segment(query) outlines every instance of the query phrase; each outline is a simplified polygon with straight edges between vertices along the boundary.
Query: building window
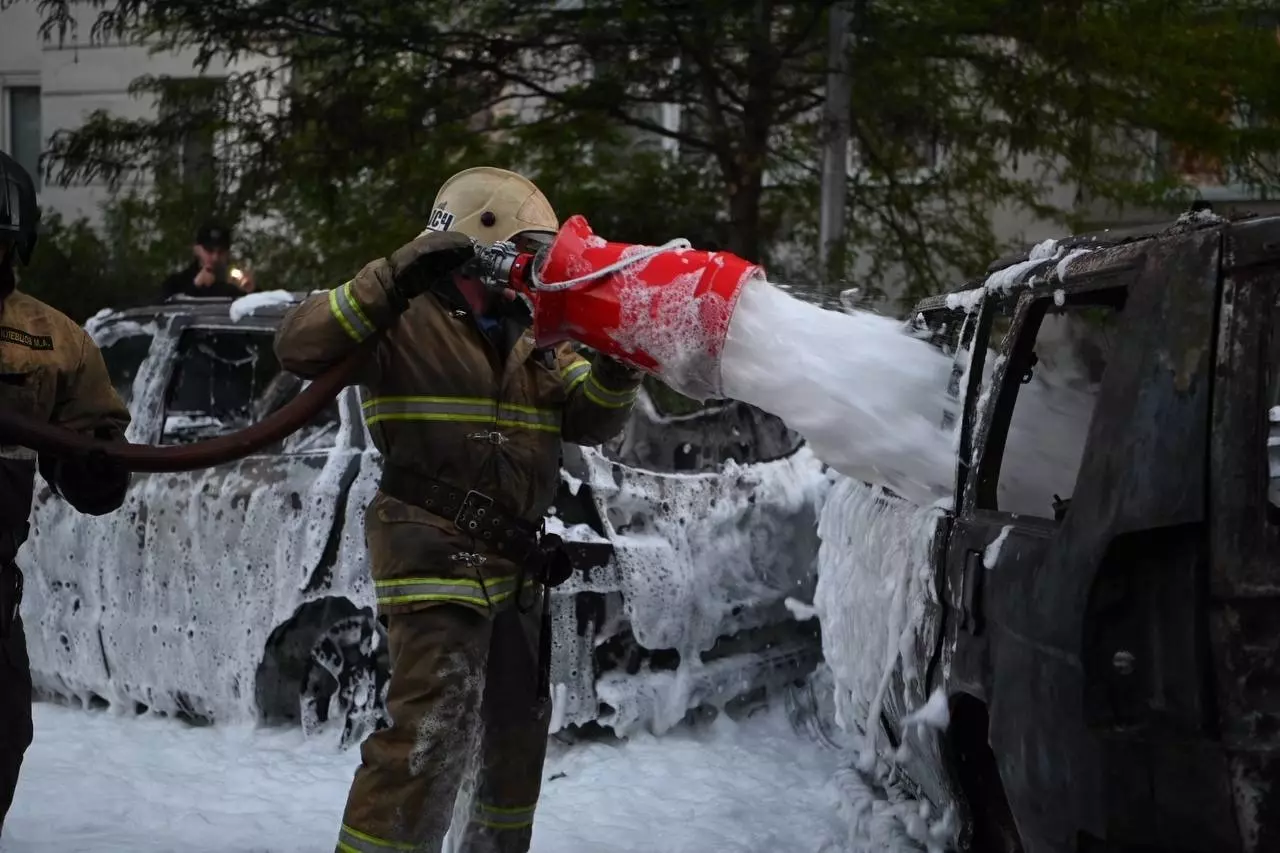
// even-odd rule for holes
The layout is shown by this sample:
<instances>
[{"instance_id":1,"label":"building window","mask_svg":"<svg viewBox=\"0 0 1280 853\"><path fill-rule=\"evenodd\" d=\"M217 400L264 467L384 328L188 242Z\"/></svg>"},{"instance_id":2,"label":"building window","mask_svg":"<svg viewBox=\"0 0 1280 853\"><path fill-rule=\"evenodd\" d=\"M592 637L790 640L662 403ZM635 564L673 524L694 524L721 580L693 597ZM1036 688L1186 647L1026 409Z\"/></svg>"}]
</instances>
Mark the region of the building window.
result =
<instances>
[{"instance_id":1,"label":"building window","mask_svg":"<svg viewBox=\"0 0 1280 853\"><path fill-rule=\"evenodd\" d=\"M219 91L225 82L218 78L174 78L169 80L160 100L159 108L161 120L172 124L180 130L175 148L160 163L162 170L177 178L190 189L205 192L212 192L216 186L216 130L220 117Z\"/></svg>"},{"instance_id":2,"label":"building window","mask_svg":"<svg viewBox=\"0 0 1280 853\"><path fill-rule=\"evenodd\" d=\"M38 189L41 185L39 162L42 148L40 88L36 87L7 87L4 91L6 101L8 137L6 147L11 156L30 173Z\"/></svg>"}]
</instances>

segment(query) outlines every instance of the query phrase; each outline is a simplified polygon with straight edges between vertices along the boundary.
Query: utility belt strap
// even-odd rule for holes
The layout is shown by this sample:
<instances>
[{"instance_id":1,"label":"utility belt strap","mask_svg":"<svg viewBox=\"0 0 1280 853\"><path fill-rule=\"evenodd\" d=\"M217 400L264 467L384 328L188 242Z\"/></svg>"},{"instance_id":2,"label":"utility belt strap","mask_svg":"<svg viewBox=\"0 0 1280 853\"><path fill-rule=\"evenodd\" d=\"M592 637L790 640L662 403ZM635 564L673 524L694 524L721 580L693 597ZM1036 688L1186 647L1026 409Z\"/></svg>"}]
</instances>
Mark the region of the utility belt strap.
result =
<instances>
[{"instance_id":1,"label":"utility belt strap","mask_svg":"<svg viewBox=\"0 0 1280 853\"><path fill-rule=\"evenodd\" d=\"M0 565L11 563L16 559L17 553L23 542L27 539L29 532L29 525L25 523L17 526L0 525Z\"/></svg>"},{"instance_id":2,"label":"utility belt strap","mask_svg":"<svg viewBox=\"0 0 1280 853\"><path fill-rule=\"evenodd\" d=\"M524 563L536 552L539 528L517 517L500 506L494 499L475 490L463 490L415 472L389 467L384 470L379 488L384 494L408 504L416 506L453 523L457 530L470 537L482 547L487 547L502 556L518 563Z\"/></svg>"},{"instance_id":3,"label":"utility belt strap","mask_svg":"<svg viewBox=\"0 0 1280 853\"><path fill-rule=\"evenodd\" d=\"M24 581L22 573L14 561L20 544L26 538L27 530L25 524L22 529L0 528L0 640L7 639L17 619L23 595Z\"/></svg>"}]
</instances>

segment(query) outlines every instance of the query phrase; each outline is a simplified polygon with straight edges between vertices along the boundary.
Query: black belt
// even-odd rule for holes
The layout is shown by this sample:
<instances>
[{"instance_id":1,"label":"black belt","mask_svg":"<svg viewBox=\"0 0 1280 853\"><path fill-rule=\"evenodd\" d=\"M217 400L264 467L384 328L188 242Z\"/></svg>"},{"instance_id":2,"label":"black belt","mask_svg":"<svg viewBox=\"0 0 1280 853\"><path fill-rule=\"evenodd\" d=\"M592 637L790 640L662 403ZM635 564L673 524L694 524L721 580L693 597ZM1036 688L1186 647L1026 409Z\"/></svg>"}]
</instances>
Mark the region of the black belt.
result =
<instances>
[{"instance_id":1,"label":"black belt","mask_svg":"<svg viewBox=\"0 0 1280 853\"><path fill-rule=\"evenodd\" d=\"M27 540L30 530L30 526L24 519L21 523L9 525L0 524L0 564L11 562L15 559L18 551L23 543Z\"/></svg>"},{"instance_id":2,"label":"black belt","mask_svg":"<svg viewBox=\"0 0 1280 853\"><path fill-rule=\"evenodd\" d=\"M526 561L537 547L539 527L520 519L502 508L494 499L475 490L463 490L417 473L388 467L383 473L379 488L384 494L408 504L417 506L439 517L451 521L460 532L491 548L503 557L519 562Z\"/></svg>"}]
</instances>

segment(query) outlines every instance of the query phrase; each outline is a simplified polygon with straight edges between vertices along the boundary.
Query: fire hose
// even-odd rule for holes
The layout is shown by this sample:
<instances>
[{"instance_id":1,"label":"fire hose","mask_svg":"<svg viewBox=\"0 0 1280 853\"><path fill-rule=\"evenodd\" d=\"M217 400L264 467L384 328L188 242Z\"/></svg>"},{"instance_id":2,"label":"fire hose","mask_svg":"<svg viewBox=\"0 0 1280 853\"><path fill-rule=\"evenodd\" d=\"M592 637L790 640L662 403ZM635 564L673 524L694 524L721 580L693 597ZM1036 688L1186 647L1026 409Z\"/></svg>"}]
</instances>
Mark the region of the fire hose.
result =
<instances>
[{"instance_id":1,"label":"fire hose","mask_svg":"<svg viewBox=\"0 0 1280 853\"><path fill-rule=\"evenodd\" d=\"M310 421L346 387L352 383L362 363L369 355L379 336L373 336L361 344L359 348L313 381L293 399L259 422L230 434L181 446L157 446L98 440L12 411L0 410L0 443L20 445L42 454L58 457L106 459L135 472L169 473L203 469L239 460L286 438Z\"/></svg>"},{"instance_id":2,"label":"fire hose","mask_svg":"<svg viewBox=\"0 0 1280 853\"><path fill-rule=\"evenodd\" d=\"M647 352L620 347L605 330L622 324L621 307L615 295L592 300L566 300L564 295L582 285L598 281L607 290L622 270L639 269L648 288L659 287L693 271L700 276L697 293L711 293L730 306L755 266L728 254L693 251L687 239L674 239L660 246L640 247L605 242L595 237L583 216L569 218L551 245L538 255L519 251L512 242L504 242L478 249L473 272L489 290L513 290L526 300L535 315L534 325L547 335L546 345L562 340L574 340L641 370L658 373L661 366ZM261 421L231 434L180 446L158 446L99 440L10 411L0 411L0 443L19 445L49 456L108 460L135 472L163 473L196 470L236 461L286 438L309 422L351 382L382 335L373 335L345 359L311 382L298 396ZM727 316L713 311L709 332L721 342L727 332ZM589 267L584 275L577 262L586 258Z\"/></svg>"},{"instance_id":3,"label":"fire hose","mask_svg":"<svg viewBox=\"0 0 1280 853\"><path fill-rule=\"evenodd\" d=\"M160 446L101 440L9 410L0 410L0 444L18 445L52 457L98 459L118 464L133 472L166 473L199 470L236 461L277 443L295 432L317 415L354 379L363 361L368 357L383 335L373 335L343 360L315 379L296 397L259 422L229 434L180 446Z\"/></svg>"}]
</instances>

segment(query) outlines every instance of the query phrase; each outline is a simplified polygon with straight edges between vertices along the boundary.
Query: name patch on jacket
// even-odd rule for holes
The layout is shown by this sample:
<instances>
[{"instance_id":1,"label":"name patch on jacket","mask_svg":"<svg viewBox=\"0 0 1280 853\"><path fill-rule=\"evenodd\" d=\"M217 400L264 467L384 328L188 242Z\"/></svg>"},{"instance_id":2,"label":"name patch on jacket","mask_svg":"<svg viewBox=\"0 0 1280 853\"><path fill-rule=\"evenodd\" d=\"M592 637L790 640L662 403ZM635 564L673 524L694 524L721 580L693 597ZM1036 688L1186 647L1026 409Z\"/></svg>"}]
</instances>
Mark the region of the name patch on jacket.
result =
<instances>
[{"instance_id":1,"label":"name patch on jacket","mask_svg":"<svg viewBox=\"0 0 1280 853\"><path fill-rule=\"evenodd\" d=\"M0 343L9 343L26 347L33 350L53 350L53 340L51 336L36 336L15 328L0 326Z\"/></svg>"}]
</instances>

